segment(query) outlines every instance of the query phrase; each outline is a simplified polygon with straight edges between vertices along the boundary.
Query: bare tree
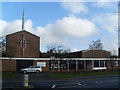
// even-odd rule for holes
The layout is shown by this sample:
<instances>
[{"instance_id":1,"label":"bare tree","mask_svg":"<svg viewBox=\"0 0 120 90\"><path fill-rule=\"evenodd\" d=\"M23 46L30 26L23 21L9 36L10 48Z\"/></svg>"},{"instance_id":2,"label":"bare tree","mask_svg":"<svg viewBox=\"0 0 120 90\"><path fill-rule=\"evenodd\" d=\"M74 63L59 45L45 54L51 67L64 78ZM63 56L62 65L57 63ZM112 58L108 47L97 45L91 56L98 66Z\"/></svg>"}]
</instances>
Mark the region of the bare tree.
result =
<instances>
[{"instance_id":1,"label":"bare tree","mask_svg":"<svg viewBox=\"0 0 120 90\"><path fill-rule=\"evenodd\" d=\"M4 55L6 48L6 38L4 37L0 37L0 55L1 57L3 53Z\"/></svg>"},{"instance_id":2,"label":"bare tree","mask_svg":"<svg viewBox=\"0 0 120 90\"><path fill-rule=\"evenodd\" d=\"M61 53L66 53L71 52L69 51L71 50L63 45L54 44L47 46L47 52L50 53L58 53L63 54Z\"/></svg>"},{"instance_id":3,"label":"bare tree","mask_svg":"<svg viewBox=\"0 0 120 90\"><path fill-rule=\"evenodd\" d=\"M108 61L108 65L111 70L112 70L116 69L117 63L118 65L117 56L111 56Z\"/></svg>"},{"instance_id":4,"label":"bare tree","mask_svg":"<svg viewBox=\"0 0 120 90\"><path fill-rule=\"evenodd\" d=\"M94 42L93 40L91 45L89 45L89 49L92 50L102 50L103 46L100 39L99 39L95 41Z\"/></svg>"},{"instance_id":5,"label":"bare tree","mask_svg":"<svg viewBox=\"0 0 120 90\"><path fill-rule=\"evenodd\" d=\"M63 45L53 44L48 46L47 47L47 53L54 53L54 60L56 60L56 58L59 58L59 68L61 72L62 69L62 61L64 57L64 54L71 52L69 51L71 50Z\"/></svg>"}]
</instances>

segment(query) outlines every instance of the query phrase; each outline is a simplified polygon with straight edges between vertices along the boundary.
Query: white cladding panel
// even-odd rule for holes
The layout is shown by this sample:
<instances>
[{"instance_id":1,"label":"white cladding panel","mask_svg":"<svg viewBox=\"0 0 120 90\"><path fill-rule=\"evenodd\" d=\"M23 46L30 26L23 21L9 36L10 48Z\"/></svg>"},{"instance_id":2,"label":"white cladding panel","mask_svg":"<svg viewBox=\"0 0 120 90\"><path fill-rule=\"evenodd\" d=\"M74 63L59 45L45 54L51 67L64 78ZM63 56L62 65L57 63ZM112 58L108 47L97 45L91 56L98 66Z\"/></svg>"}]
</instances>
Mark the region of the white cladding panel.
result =
<instances>
[{"instance_id":1,"label":"white cladding panel","mask_svg":"<svg viewBox=\"0 0 120 90\"><path fill-rule=\"evenodd\" d=\"M107 69L107 67L94 67L93 70L96 70Z\"/></svg>"}]
</instances>

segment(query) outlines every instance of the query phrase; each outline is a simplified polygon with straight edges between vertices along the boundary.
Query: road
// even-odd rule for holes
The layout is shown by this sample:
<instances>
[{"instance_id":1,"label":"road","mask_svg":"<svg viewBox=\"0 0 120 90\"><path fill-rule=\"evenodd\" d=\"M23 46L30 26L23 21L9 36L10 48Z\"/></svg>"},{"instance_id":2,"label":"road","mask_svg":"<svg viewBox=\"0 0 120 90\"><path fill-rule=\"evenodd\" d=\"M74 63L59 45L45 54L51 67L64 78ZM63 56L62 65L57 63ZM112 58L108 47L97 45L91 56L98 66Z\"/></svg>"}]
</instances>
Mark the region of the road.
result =
<instances>
[{"instance_id":1,"label":"road","mask_svg":"<svg viewBox=\"0 0 120 90\"><path fill-rule=\"evenodd\" d=\"M118 88L118 83L119 85L118 80L118 78L114 77L110 78L104 78L92 79L88 79L74 80L59 80L53 81L55 80L51 81L45 82L47 81L41 82L31 82L30 85L34 85L32 86L36 87L40 88L38 87L42 88L40 87L45 88Z\"/></svg>"},{"instance_id":2,"label":"road","mask_svg":"<svg viewBox=\"0 0 120 90\"><path fill-rule=\"evenodd\" d=\"M120 87L119 83L120 84L119 82L120 78L119 79L118 75L114 75L102 76L97 76L81 77L77 77L61 78L51 78L46 75L48 74L29 74L29 85L34 87L35 88L118 88L119 85ZM21 77L14 79L11 78L10 80L3 80L2 86L4 87L2 88L9 88L18 87L23 85L23 78L21 75Z\"/></svg>"}]
</instances>

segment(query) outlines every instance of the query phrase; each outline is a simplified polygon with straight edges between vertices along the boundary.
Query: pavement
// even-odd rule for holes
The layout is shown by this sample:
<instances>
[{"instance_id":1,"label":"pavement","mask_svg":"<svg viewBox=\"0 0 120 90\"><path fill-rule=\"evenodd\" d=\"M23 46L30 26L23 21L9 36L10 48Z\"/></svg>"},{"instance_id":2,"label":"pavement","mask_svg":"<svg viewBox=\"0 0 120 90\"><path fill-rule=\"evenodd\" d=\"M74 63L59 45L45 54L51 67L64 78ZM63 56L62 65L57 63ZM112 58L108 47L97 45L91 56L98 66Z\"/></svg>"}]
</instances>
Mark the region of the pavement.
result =
<instances>
[{"instance_id":1,"label":"pavement","mask_svg":"<svg viewBox=\"0 0 120 90\"><path fill-rule=\"evenodd\" d=\"M33 86L35 88L119 88L120 84L119 86L120 82L119 84L120 78L117 76L119 75L109 75L97 76L93 76L77 77L69 77L55 78L49 77L49 74L51 73L44 72L39 74L33 73L28 74L29 76L29 86ZM3 78L2 87L5 88L10 88L19 87L23 85L23 77L24 75L20 73L21 74L17 74L16 77L11 78L7 79L9 78Z\"/></svg>"}]
</instances>

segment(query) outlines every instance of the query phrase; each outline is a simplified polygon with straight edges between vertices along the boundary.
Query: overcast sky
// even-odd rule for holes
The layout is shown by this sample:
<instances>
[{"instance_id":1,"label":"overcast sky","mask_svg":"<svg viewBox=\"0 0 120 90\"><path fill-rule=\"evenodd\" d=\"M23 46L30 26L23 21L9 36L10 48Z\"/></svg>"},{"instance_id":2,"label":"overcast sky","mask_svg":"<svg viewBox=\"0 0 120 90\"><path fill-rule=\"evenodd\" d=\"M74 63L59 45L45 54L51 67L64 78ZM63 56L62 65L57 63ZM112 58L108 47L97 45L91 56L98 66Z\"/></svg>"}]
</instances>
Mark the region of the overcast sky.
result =
<instances>
[{"instance_id":1,"label":"overcast sky","mask_svg":"<svg viewBox=\"0 0 120 90\"><path fill-rule=\"evenodd\" d=\"M21 31L22 26L21 23L22 14L23 8L25 11L25 30L35 34L40 37L40 49L42 52L46 51L46 46L55 43L61 44L69 48L73 51L77 51L81 50L88 49L90 44L92 44L92 40L93 41L100 39L103 44L103 49L106 50L110 51L117 50L118 46L118 35L117 31L118 23L118 16L117 12L118 8L118 3L116 2L15 2L2 2L2 18L0 21L0 32L0 36L4 36L7 34L13 33L14 32Z\"/></svg>"}]
</instances>

